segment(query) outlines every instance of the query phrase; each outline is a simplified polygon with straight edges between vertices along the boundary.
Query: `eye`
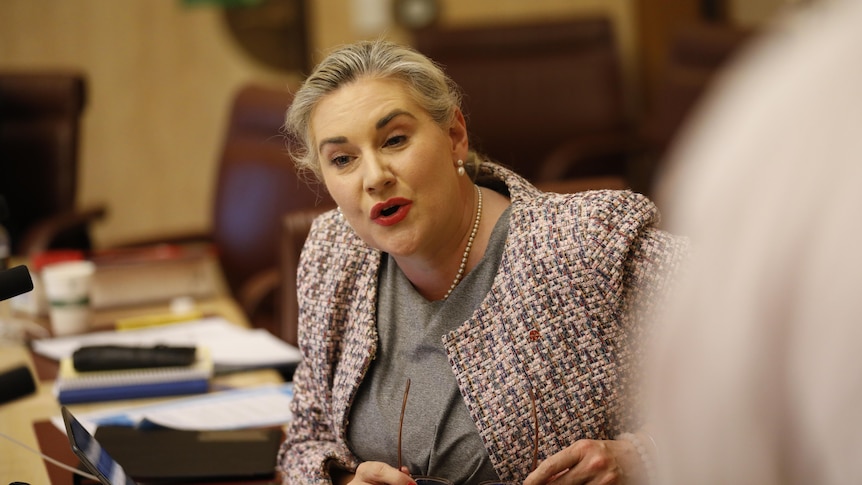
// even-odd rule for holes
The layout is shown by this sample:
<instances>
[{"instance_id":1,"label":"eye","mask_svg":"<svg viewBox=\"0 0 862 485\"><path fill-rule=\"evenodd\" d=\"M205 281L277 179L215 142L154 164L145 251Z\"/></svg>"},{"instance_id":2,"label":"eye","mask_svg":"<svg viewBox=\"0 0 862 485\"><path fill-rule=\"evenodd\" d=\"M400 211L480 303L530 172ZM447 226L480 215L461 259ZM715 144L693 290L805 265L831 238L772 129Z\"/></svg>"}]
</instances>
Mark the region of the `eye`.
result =
<instances>
[{"instance_id":1,"label":"eye","mask_svg":"<svg viewBox=\"0 0 862 485\"><path fill-rule=\"evenodd\" d=\"M386 147L393 147L402 145L407 139L407 135L396 135L386 139L383 146Z\"/></svg>"},{"instance_id":2,"label":"eye","mask_svg":"<svg viewBox=\"0 0 862 485\"><path fill-rule=\"evenodd\" d=\"M350 163L351 157L347 155L341 155L330 158L330 163L337 167L341 167L345 166Z\"/></svg>"}]
</instances>

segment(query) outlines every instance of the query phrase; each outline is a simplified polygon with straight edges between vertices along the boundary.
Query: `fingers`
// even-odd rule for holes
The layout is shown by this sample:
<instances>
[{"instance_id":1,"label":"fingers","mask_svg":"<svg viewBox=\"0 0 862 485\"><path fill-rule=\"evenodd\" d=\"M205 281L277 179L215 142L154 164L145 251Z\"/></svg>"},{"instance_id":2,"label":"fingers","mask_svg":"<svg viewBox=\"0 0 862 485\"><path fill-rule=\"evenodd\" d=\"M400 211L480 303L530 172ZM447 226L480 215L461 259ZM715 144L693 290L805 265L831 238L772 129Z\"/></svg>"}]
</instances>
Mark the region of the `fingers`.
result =
<instances>
[{"instance_id":1,"label":"fingers","mask_svg":"<svg viewBox=\"0 0 862 485\"><path fill-rule=\"evenodd\" d=\"M562 484L599 484L606 485L623 483L623 475L621 466L613 447L609 446L613 442L593 440L579 440L567 448L543 461L525 480L524 485L536 485L549 483Z\"/></svg>"},{"instance_id":2,"label":"fingers","mask_svg":"<svg viewBox=\"0 0 862 485\"><path fill-rule=\"evenodd\" d=\"M523 485L537 485L549 483L555 480L580 462L583 457L584 450L582 446L579 446L579 441L560 452L555 454L541 462L533 472L529 474Z\"/></svg>"},{"instance_id":3,"label":"fingers","mask_svg":"<svg viewBox=\"0 0 862 485\"><path fill-rule=\"evenodd\" d=\"M416 485L415 482L406 471L406 467L402 467L403 472L385 463L377 462L364 462L357 467L355 476L350 485L368 484L375 485Z\"/></svg>"}]
</instances>

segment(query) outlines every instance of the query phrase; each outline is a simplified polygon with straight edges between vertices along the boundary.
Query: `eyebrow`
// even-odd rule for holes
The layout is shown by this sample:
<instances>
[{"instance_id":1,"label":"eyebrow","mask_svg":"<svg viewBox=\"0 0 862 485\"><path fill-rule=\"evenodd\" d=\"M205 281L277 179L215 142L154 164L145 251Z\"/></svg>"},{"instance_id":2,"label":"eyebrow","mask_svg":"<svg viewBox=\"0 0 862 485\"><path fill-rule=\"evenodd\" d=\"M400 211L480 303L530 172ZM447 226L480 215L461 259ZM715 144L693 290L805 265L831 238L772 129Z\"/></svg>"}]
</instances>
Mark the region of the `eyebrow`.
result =
<instances>
[{"instance_id":1,"label":"eyebrow","mask_svg":"<svg viewBox=\"0 0 862 485\"><path fill-rule=\"evenodd\" d=\"M416 119L410 112L400 109L396 109L381 117L375 124L375 129L379 130L383 128L398 116L405 115L411 118ZM320 142L318 146L318 153L323 150L323 147L327 144L341 144L349 142L346 136L338 136L325 139Z\"/></svg>"},{"instance_id":2,"label":"eyebrow","mask_svg":"<svg viewBox=\"0 0 862 485\"><path fill-rule=\"evenodd\" d=\"M334 137L325 139L320 142L318 146L318 153L322 152L323 148L326 144L342 144L348 141L346 137L342 136L337 136L339 137Z\"/></svg>"},{"instance_id":3,"label":"eyebrow","mask_svg":"<svg viewBox=\"0 0 862 485\"><path fill-rule=\"evenodd\" d=\"M377 121L375 128L379 130L384 127L389 123L396 117L401 115L405 115L411 118L416 119L410 112L399 109L395 109L387 114Z\"/></svg>"}]
</instances>

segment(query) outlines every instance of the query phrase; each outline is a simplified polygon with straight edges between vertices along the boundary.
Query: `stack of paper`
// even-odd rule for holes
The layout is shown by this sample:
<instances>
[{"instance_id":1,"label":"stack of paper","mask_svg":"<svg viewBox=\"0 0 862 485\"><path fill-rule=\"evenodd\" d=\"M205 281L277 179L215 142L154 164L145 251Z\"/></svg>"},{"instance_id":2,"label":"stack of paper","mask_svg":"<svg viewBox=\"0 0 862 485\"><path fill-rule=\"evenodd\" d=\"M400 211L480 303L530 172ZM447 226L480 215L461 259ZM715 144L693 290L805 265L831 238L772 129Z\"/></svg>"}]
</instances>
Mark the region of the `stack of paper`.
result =
<instances>
[{"instance_id":1,"label":"stack of paper","mask_svg":"<svg viewBox=\"0 0 862 485\"><path fill-rule=\"evenodd\" d=\"M33 349L36 353L58 361L72 355L74 351L83 346L108 344L123 345L158 345L181 346L185 345L208 348L217 373L257 368L278 367L297 363L302 359L299 350L262 329L249 329L233 324L221 317L212 317L193 321L125 331L114 331L98 332L74 336L37 340L33 341Z\"/></svg>"},{"instance_id":2,"label":"stack of paper","mask_svg":"<svg viewBox=\"0 0 862 485\"><path fill-rule=\"evenodd\" d=\"M208 391L210 379L213 375L213 362L206 348L197 348L196 361L190 366L180 366L82 372L75 369L71 356L60 359L60 366L54 389L58 401L62 404L68 404L114 400L170 396L184 394L202 393Z\"/></svg>"},{"instance_id":3,"label":"stack of paper","mask_svg":"<svg viewBox=\"0 0 862 485\"><path fill-rule=\"evenodd\" d=\"M159 402L98 410L85 413L76 413L76 417L91 433L95 433L98 427L102 425L140 427L138 428L161 427L183 430L226 430L281 426L286 425L293 418L290 407L293 396L293 383L285 383L277 385L267 385L216 392ZM61 430L65 429L61 416L55 416L51 421Z\"/></svg>"}]
</instances>

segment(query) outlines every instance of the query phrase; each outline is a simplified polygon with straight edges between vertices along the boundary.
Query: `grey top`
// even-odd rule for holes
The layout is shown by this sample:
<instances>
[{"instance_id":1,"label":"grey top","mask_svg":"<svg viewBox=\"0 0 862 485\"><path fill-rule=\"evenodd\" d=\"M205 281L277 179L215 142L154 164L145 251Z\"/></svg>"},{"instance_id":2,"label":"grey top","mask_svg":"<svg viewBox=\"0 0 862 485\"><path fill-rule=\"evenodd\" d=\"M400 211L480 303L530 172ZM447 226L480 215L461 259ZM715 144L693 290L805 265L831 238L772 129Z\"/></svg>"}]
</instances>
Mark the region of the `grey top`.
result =
<instances>
[{"instance_id":1,"label":"grey top","mask_svg":"<svg viewBox=\"0 0 862 485\"><path fill-rule=\"evenodd\" d=\"M468 273L447 299L430 302L417 292L389 255L384 255L379 279L378 322L379 347L377 356L360 388L351 411L347 442L353 452L363 461L382 461L395 466L397 462L399 420L405 386L408 378L411 382L402 435L402 462L413 475L430 475L446 478L458 484L498 479L481 439L459 391L441 339L443 335L455 329L468 319L487 294L497 273L506 239L510 209L506 209L495 225L486 252L477 266Z\"/></svg>"}]
</instances>

